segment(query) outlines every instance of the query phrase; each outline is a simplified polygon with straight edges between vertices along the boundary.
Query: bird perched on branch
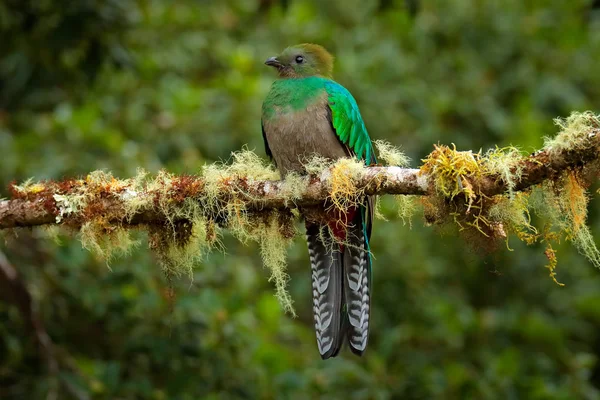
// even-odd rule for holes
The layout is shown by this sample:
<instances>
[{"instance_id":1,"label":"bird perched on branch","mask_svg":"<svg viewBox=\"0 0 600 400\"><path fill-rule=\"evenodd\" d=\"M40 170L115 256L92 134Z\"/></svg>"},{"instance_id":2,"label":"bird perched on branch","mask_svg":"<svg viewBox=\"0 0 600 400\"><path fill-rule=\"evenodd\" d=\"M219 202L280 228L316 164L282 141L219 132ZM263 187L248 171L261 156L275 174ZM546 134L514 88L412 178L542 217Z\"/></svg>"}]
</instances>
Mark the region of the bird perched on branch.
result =
<instances>
[{"instance_id":1,"label":"bird perched on branch","mask_svg":"<svg viewBox=\"0 0 600 400\"><path fill-rule=\"evenodd\" d=\"M302 44L286 48L279 56L268 58L264 64L276 68L279 76L271 88L262 106L262 131L267 155L272 158L283 176L290 172L306 173L302 164L316 155L333 160L345 157L356 157L368 165L376 162L372 144L355 100L349 91L332 79L333 57L321 46L314 44ZM322 359L337 356L346 336L351 350L361 356L367 346L369 330L371 283L371 261L369 241L373 214L373 198L367 197L357 206L331 213L331 220L327 225L306 221L306 234L312 273L313 305L314 320L318 347Z\"/></svg>"}]
</instances>

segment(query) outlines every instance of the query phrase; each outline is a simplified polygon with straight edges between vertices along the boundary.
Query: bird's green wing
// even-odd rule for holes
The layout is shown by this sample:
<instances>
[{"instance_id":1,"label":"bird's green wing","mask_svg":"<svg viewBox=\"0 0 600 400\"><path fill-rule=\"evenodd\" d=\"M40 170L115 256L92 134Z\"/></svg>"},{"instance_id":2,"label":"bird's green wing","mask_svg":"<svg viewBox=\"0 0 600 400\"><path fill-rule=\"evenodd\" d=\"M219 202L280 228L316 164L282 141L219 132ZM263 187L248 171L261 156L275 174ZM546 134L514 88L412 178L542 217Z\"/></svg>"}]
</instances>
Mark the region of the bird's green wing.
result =
<instances>
[{"instance_id":1,"label":"bird's green wing","mask_svg":"<svg viewBox=\"0 0 600 400\"><path fill-rule=\"evenodd\" d=\"M339 84L333 81L328 81L325 86L328 94L329 117L333 128L340 141L358 158L365 161L367 165L376 163L376 159L371 141L360 113L357 103L349 91Z\"/></svg>"}]
</instances>

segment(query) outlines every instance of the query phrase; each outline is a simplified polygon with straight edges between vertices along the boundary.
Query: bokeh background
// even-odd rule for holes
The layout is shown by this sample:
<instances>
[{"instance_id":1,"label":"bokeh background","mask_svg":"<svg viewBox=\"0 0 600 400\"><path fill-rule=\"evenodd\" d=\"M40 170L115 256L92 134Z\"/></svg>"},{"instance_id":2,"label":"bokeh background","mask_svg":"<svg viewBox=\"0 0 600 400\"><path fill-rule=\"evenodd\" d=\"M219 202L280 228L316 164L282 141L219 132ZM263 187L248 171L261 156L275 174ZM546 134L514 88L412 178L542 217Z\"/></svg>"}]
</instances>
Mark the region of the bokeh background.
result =
<instances>
[{"instance_id":1,"label":"bokeh background","mask_svg":"<svg viewBox=\"0 0 600 400\"><path fill-rule=\"evenodd\" d=\"M416 166L437 142L475 150L514 144L529 152L543 144L543 136L555 134L552 118L583 110L600 111L600 3L596 0L445 0L226 0L222 1L100 0L1 0L0 9L0 196L8 197L8 182L82 175L99 168L121 177L132 176L140 166L154 173L163 167L174 173L193 173L247 144L263 156L259 107L275 75L262 61L291 44L310 42L322 43L338 57L334 77L355 95L371 136L401 145ZM558 286L549 278L542 247L510 242L511 248L484 256L453 235L442 235L416 215L411 227L398 220L392 199L385 198L382 210L389 220L376 222L372 243L375 257L371 339L367 354L360 359L347 352L326 363L319 358L312 328L310 279L306 245L300 236L289 251L290 288L299 317L295 320L281 311L254 245L243 246L225 234L226 253L212 253L195 269L194 278L174 280L175 300L170 302L168 285L141 235L139 248L108 266L81 248L77 238L63 232L56 243L42 230L26 230L4 235L0 248L17 271L32 300L32 307L55 346L56 365L50 366L18 301L1 291L0 295L0 399L225 399L229 398L456 399L600 399L600 273L567 243L558 246ZM589 225L600 236L600 202L592 198Z\"/></svg>"}]
</instances>

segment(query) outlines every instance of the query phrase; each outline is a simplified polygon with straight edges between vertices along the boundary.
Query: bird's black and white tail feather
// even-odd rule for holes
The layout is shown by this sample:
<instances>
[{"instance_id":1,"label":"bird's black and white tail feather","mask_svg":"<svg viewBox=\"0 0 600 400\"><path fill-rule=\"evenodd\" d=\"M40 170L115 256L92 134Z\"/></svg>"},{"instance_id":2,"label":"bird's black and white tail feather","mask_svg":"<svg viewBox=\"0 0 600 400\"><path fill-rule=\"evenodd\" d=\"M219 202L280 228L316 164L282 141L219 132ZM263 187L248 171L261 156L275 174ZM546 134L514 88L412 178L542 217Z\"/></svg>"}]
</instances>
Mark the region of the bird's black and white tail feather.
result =
<instances>
[{"instance_id":1,"label":"bird's black and white tail feather","mask_svg":"<svg viewBox=\"0 0 600 400\"><path fill-rule=\"evenodd\" d=\"M327 226L307 225L307 238L312 275L313 305L314 322L318 348L322 358L326 359L337 355L343 342L342 315L343 297L342 272L342 254L332 246L323 242L324 237L329 234Z\"/></svg>"},{"instance_id":2,"label":"bird's black and white tail feather","mask_svg":"<svg viewBox=\"0 0 600 400\"><path fill-rule=\"evenodd\" d=\"M370 266L371 261L368 246L368 238L363 226L363 219L359 214L354 222L349 228L347 234L348 245L344 248L343 262L344 274L344 292L347 316L349 323L347 334L348 341L351 349L355 354L362 355L367 346L369 329L370 309Z\"/></svg>"},{"instance_id":3,"label":"bird's black and white tail feather","mask_svg":"<svg viewBox=\"0 0 600 400\"><path fill-rule=\"evenodd\" d=\"M336 356L340 349L346 336L351 349L356 354L361 355L367 347L369 327L370 305L370 275L371 261L369 251L368 237L370 233L370 221L366 221L365 209L360 209L346 232L346 243L341 247L335 243L327 225L307 224L307 238L312 275L313 301L313 312L318 349L323 359Z\"/></svg>"}]
</instances>

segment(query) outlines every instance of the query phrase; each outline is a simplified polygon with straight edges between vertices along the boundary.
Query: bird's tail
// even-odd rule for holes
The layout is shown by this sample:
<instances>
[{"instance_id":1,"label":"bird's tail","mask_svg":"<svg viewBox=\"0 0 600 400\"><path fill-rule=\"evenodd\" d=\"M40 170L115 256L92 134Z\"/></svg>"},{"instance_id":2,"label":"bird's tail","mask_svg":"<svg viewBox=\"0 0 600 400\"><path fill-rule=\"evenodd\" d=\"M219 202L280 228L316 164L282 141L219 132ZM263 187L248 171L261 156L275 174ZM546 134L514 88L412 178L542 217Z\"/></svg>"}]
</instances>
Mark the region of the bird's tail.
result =
<instances>
[{"instance_id":1,"label":"bird's tail","mask_svg":"<svg viewBox=\"0 0 600 400\"><path fill-rule=\"evenodd\" d=\"M355 354L362 355L367 346L369 329L371 262L369 244L372 216L372 201L369 197L366 205L347 211L348 223L346 229L341 230L336 226L331 226L306 223L307 239L312 272L313 310L318 349L323 359L336 356L341 348L345 336L347 336L350 347Z\"/></svg>"},{"instance_id":2,"label":"bird's tail","mask_svg":"<svg viewBox=\"0 0 600 400\"><path fill-rule=\"evenodd\" d=\"M327 225L321 225L307 223L306 230L312 277L314 323L318 349L322 358L326 359L337 355L343 342L342 316L343 298L343 287L342 282L343 268L342 264L343 256L338 247L333 241Z\"/></svg>"},{"instance_id":3,"label":"bird's tail","mask_svg":"<svg viewBox=\"0 0 600 400\"><path fill-rule=\"evenodd\" d=\"M353 353L362 355L366 348L368 341L370 313L371 285L371 259L369 242L372 211L372 206L370 198L366 206L360 206L347 230L346 243L343 254L344 284L344 298L348 322L347 336L350 347Z\"/></svg>"}]
</instances>

